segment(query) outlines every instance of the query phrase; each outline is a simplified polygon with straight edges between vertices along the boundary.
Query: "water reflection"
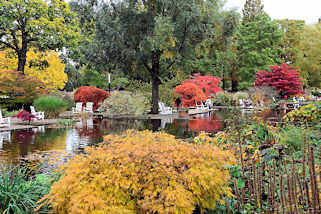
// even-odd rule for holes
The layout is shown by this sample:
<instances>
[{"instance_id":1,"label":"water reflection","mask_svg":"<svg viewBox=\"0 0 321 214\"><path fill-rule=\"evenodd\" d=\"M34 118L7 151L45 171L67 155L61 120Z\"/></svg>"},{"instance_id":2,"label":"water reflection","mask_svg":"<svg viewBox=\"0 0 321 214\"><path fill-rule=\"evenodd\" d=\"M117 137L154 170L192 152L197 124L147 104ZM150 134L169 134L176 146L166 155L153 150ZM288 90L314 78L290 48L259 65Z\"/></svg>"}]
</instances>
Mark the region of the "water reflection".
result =
<instances>
[{"instance_id":1,"label":"water reflection","mask_svg":"<svg viewBox=\"0 0 321 214\"><path fill-rule=\"evenodd\" d=\"M195 116L191 120L181 119L172 119L168 118L160 120L137 120L125 119L111 120L95 118L88 118L79 120L73 128L63 129L39 127L34 129L20 130L9 132L0 132L0 159L14 160L26 157L31 154L51 151L66 152L72 154L82 152L86 147L99 144L98 143L103 141L103 136L109 134L119 134L126 130L130 129L143 130L147 129L155 131L161 130L176 136L178 138L186 138L196 136L199 131L216 132L223 128L224 124L221 116L214 113L212 114Z\"/></svg>"},{"instance_id":2,"label":"water reflection","mask_svg":"<svg viewBox=\"0 0 321 214\"><path fill-rule=\"evenodd\" d=\"M223 124L220 117L218 115L214 114L211 114L207 116L209 117L202 118L196 117L192 120L189 120L188 122L189 130L195 132L205 131L208 132L215 132L219 131L223 128Z\"/></svg>"}]
</instances>

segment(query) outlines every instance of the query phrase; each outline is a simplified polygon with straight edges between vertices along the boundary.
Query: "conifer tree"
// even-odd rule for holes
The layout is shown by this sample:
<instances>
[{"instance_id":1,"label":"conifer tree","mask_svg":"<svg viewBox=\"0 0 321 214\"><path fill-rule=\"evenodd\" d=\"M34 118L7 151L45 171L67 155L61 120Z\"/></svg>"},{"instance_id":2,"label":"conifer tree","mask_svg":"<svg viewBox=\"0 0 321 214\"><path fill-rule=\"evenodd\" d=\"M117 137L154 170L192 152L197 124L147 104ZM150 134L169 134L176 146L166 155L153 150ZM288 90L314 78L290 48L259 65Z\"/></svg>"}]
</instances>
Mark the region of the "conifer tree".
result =
<instances>
[{"instance_id":1,"label":"conifer tree","mask_svg":"<svg viewBox=\"0 0 321 214\"><path fill-rule=\"evenodd\" d=\"M242 23L244 24L248 24L246 23L250 22L254 21L255 17L259 16L258 17L266 15L266 14L263 9L264 7L260 0L246 0L246 2L244 6L244 9L242 10L243 16Z\"/></svg>"},{"instance_id":2,"label":"conifer tree","mask_svg":"<svg viewBox=\"0 0 321 214\"><path fill-rule=\"evenodd\" d=\"M243 20L236 33L236 44L239 70L237 75L240 88L246 88L254 83L254 75L258 70L267 70L269 66L282 63L280 57L283 51L280 46L280 42L283 36L283 32L280 30L279 25L268 16L263 10L263 6L260 0L247 0L243 12Z\"/></svg>"}]
</instances>

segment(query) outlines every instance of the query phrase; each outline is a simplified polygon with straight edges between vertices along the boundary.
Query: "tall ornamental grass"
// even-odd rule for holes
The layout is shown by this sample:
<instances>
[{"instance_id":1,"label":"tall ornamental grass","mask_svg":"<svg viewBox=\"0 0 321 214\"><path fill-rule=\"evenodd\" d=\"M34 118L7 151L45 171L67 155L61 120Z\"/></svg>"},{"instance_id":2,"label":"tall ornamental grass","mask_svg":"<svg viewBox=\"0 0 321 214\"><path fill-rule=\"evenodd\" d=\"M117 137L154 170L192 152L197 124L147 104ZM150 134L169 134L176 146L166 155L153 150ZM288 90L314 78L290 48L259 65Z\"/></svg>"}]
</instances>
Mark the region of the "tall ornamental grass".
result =
<instances>
[{"instance_id":1,"label":"tall ornamental grass","mask_svg":"<svg viewBox=\"0 0 321 214\"><path fill-rule=\"evenodd\" d=\"M52 96L42 96L44 97L37 98L33 103L36 109L36 111L41 111L45 112L46 117L49 118L57 117L59 114L65 111L67 107L67 103L61 98L56 97Z\"/></svg>"},{"instance_id":2,"label":"tall ornamental grass","mask_svg":"<svg viewBox=\"0 0 321 214\"><path fill-rule=\"evenodd\" d=\"M33 178L28 178L28 169L24 167L15 166L3 164L0 164L0 213L9 214L28 214L35 213L34 210L39 206L38 202L44 195L49 193L52 182L50 180L48 175L38 175ZM48 206L42 206L36 213L48 213Z\"/></svg>"}]
</instances>

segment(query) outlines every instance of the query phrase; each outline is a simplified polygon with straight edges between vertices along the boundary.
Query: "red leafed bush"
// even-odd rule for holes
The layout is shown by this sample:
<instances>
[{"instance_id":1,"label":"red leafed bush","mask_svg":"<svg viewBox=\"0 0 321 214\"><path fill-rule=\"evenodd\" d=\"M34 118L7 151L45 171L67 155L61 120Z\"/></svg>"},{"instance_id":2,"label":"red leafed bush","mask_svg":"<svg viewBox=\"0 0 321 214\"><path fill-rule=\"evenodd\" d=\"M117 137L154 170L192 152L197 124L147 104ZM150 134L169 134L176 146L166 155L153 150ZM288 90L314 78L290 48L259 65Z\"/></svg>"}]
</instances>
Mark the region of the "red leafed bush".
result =
<instances>
[{"instance_id":1,"label":"red leafed bush","mask_svg":"<svg viewBox=\"0 0 321 214\"><path fill-rule=\"evenodd\" d=\"M209 97L210 96L214 96L214 95L222 90L218 85L221 81L221 79L217 77L209 75L206 75L202 76L199 74L194 74L191 78L183 82L183 84L190 83L194 84L201 88L205 95Z\"/></svg>"},{"instance_id":2,"label":"red leafed bush","mask_svg":"<svg viewBox=\"0 0 321 214\"><path fill-rule=\"evenodd\" d=\"M25 110L23 110L14 116L12 117L20 119L24 121L29 121L29 123L32 119L36 118L34 115Z\"/></svg>"},{"instance_id":3,"label":"red leafed bush","mask_svg":"<svg viewBox=\"0 0 321 214\"><path fill-rule=\"evenodd\" d=\"M195 106L195 102L199 102L204 101L208 98L207 97L201 89L201 88L196 85L192 83L184 83L176 87L175 92L177 94L181 95L182 103L181 103L183 107L188 107Z\"/></svg>"},{"instance_id":4,"label":"red leafed bush","mask_svg":"<svg viewBox=\"0 0 321 214\"><path fill-rule=\"evenodd\" d=\"M272 72L270 72L264 70L256 72L255 76L256 80L255 85L260 86L268 86L276 88L282 96L286 95L290 95L303 94L302 86L303 84L299 76L299 72L296 70L292 70L292 67L284 63L281 64L283 65L277 66L271 66L269 67L271 71Z\"/></svg>"},{"instance_id":5,"label":"red leafed bush","mask_svg":"<svg viewBox=\"0 0 321 214\"><path fill-rule=\"evenodd\" d=\"M89 86L83 86L79 88L78 88L75 93L74 96L74 101L77 102L83 102L84 107L86 102L92 102L94 103L93 110L94 111L98 108L100 103L101 103L107 98L111 95L105 91L101 89Z\"/></svg>"}]
</instances>

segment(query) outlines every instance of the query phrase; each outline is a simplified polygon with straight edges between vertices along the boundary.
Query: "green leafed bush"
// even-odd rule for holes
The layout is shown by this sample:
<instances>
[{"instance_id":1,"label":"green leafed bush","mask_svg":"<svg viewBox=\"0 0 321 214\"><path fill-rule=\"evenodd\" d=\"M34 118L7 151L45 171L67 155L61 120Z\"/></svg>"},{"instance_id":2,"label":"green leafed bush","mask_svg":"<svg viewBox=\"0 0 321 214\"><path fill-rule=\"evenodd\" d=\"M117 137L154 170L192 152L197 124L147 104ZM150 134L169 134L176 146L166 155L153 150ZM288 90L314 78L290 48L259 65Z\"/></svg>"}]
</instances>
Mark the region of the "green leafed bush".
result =
<instances>
[{"instance_id":1,"label":"green leafed bush","mask_svg":"<svg viewBox=\"0 0 321 214\"><path fill-rule=\"evenodd\" d=\"M226 92L222 92L217 94L216 94L214 102L214 105L223 106L228 106L233 105L233 94Z\"/></svg>"},{"instance_id":2,"label":"green leafed bush","mask_svg":"<svg viewBox=\"0 0 321 214\"><path fill-rule=\"evenodd\" d=\"M136 115L143 114L144 112L148 107L148 100L146 96L145 96L141 93L135 93L124 91L114 91L109 98L104 100L103 104L99 107L97 111L104 112L110 115L125 115L132 114Z\"/></svg>"},{"instance_id":3,"label":"green leafed bush","mask_svg":"<svg viewBox=\"0 0 321 214\"><path fill-rule=\"evenodd\" d=\"M28 214L35 213L34 209L38 207L37 202L45 195L49 193L52 182L49 176L41 174L36 176L32 179L28 179L28 172L26 168L17 166L0 165L0 213L11 214L11 213L20 214ZM46 205L40 208L36 213L48 213L49 211Z\"/></svg>"},{"instance_id":4,"label":"green leafed bush","mask_svg":"<svg viewBox=\"0 0 321 214\"><path fill-rule=\"evenodd\" d=\"M64 99L52 96L43 96L34 100L33 104L37 112L38 111L44 111L46 116L46 117L50 118L58 116L61 113L66 110L67 106L67 104L64 100Z\"/></svg>"}]
</instances>

